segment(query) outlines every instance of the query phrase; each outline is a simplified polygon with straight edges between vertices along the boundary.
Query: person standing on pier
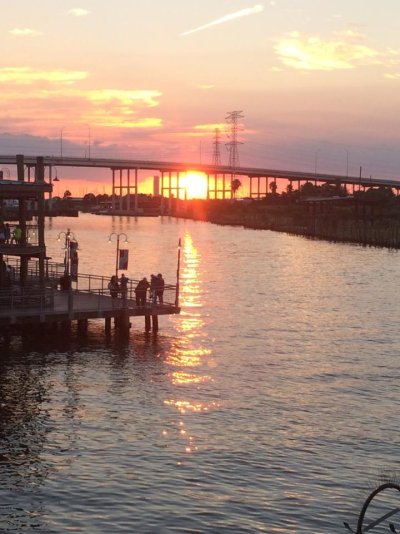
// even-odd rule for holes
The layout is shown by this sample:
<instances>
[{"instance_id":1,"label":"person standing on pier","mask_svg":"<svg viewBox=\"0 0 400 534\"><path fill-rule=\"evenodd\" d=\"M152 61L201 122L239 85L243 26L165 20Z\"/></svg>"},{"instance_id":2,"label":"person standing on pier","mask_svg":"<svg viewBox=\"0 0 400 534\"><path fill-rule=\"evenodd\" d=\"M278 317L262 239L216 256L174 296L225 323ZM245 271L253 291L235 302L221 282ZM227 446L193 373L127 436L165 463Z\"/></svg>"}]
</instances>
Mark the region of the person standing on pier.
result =
<instances>
[{"instance_id":1,"label":"person standing on pier","mask_svg":"<svg viewBox=\"0 0 400 534\"><path fill-rule=\"evenodd\" d=\"M126 308L127 302L128 289L128 285L129 279L123 274L122 274L120 279L119 280L119 285L121 293L122 301L122 306Z\"/></svg>"},{"instance_id":2,"label":"person standing on pier","mask_svg":"<svg viewBox=\"0 0 400 534\"><path fill-rule=\"evenodd\" d=\"M13 233L11 240L11 244L14 243L17 245L19 245L21 241L22 237L22 231L19 225L18 225L14 228Z\"/></svg>"},{"instance_id":3,"label":"person standing on pier","mask_svg":"<svg viewBox=\"0 0 400 534\"><path fill-rule=\"evenodd\" d=\"M114 308L115 304L118 294L119 288L118 279L116 275L112 276L110 281L108 285L108 289L110 290L110 294L112 299L112 304Z\"/></svg>"},{"instance_id":4,"label":"person standing on pier","mask_svg":"<svg viewBox=\"0 0 400 534\"><path fill-rule=\"evenodd\" d=\"M10 227L8 223L6 223L4 227L4 230L5 242L8 246L9 243L10 245L11 233Z\"/></svg>"},{"instance_id":5,"label":"person standing on pier","mask_svg":"<svg viewBox=\"0 0 400 534\"><path fill-rule=\"evenodd\" d=\"M137 306L144 306L146 305L147 295L147 290L149 289L150 285L146 278L143 278L143 279L139 281L135 289L136 303Z\"/></svg>"},{"instance_id":6,"label":"person standing on pier","mask_svg":"<svg viewBox=\"0 0 400 534\"><path fill-rule=\"evenodd\" d=\"M156 292L156 302L158 298L158 300L160 305L164 304L163 303L163 295L165 286L165 282L163 278L161 273L159 273L156 278L156 289L155 294Z\"/></svg>"},{"instance_id":7,"label":"person standing on pier","mask_svg":"<svg viewBox=\"0 0 400 534\"><path fill-rule=\"evenodd\" d=\"M157 281L157 277L153 274L151 274L150 289L150 297L152 301L152 304L155 305L157 296L156 293Z\"/></svg>"}]
</instances>

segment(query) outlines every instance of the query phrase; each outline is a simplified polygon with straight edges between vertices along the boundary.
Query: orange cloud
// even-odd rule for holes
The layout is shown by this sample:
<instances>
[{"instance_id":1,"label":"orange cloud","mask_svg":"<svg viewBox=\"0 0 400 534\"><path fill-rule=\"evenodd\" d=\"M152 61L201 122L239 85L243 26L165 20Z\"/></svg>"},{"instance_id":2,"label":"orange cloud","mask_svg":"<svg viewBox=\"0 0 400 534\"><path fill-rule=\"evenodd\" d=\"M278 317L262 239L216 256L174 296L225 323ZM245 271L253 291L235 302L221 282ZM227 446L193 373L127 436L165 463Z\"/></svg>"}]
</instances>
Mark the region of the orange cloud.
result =
<instances>
[{"instance_id":1,"label":"orange cloud","mask_svg":"<svg viewBox=\"0 0 400 534\"><path fill-rule=\"evenodd\" d=\"M213 132L216 130L214 129L224 130L228 127L226 123L210 123L208 124L201 124L194 126L195 130L201 130L209 132Z\"/></svg>"},{"instance_id":2,"label":"orange cloud","mask_svg":"<svg viewBox=\"0 0 400 534\"><path fill-rule=\"evenodd\" d=\"M79 87L79 82L84 81L89 77L86 71L48 70L40 70L22 67L0 68L0 82L2 86L2 97L0 101L0 112L4 119L3 124L11 131L22 131L35 133L41 135L52 135L55 126L66 124L73 125L87 124L99 130L108 128L114 129L113 138L118 130L135 129L154 129L162 126L162 118L151 116L147 110L158 106L161 92L156 90L86 89ZM21 88L29 84L29 95Z\"/></svg>"},{"instance_id":3,"label":"orange cloud","mask_svg":"<svg viewBox=\"0 0 400 534\"><path fill-rule=\"evenodd\" d=\"M94 102L102 102L106 103L114 102L118 102L122 105L129 106L133 103L139 102L143 104L147 107L154 107L159 105L157 98L163 94L156 90L118 90L106 89L104 90L93 90L88 93L88 99Z\"/></svg>"}]
</instances>

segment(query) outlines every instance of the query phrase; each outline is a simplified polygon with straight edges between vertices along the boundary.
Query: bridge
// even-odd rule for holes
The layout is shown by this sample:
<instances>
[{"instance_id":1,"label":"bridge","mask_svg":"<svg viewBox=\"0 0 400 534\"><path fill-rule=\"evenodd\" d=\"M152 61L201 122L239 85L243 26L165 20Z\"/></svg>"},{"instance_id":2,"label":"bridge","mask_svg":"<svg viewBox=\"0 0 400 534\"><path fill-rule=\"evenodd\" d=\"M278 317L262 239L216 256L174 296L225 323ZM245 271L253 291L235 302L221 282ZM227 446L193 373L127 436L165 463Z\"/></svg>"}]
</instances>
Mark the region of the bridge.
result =
<instances>
[{"instance_id":1,"label":"bridge","mask_svg":"<svg viewBox=\"0 0 400 534\"><path fill-rule=\"evenodd\" d=\"M181 177L189 172L197 172L204 173L207 178L207 199L232 198L233 194L231 183L234 176L249 180L249 198L261 198L269 192L270 183L279 179L288 181L292 185L297 184L299 189L301 184L310 181L318 183L338 184L352 186L354 192L355 188L362 189L383 186L393 188L399 195L400 189L400 180L374 178L360 176L353 176L311 172L303 172L288 170L242 166L234 169L230 166L205 164L190 162L171 162L165 161L107 158L82 158L45 156L40 158L48 172L48 178L51 185L53 177L52 173L53 167L104 168L111 170L112 194L113 201L112 210L116 210L118 206L122 209L122 196L127 195L126 211L130 211L130 196L134 195L134 211L137 211L137 197L139 193L138 178L138 172L145 170L160 173L161 177L160 192L162 197L172 197L181 198L186 195L180 181ZM37 156L0 155L0 165L24 165L27 169L28 181L34 180L30 170L35 169L38 160Z\"/></svg>"}]
</instances>

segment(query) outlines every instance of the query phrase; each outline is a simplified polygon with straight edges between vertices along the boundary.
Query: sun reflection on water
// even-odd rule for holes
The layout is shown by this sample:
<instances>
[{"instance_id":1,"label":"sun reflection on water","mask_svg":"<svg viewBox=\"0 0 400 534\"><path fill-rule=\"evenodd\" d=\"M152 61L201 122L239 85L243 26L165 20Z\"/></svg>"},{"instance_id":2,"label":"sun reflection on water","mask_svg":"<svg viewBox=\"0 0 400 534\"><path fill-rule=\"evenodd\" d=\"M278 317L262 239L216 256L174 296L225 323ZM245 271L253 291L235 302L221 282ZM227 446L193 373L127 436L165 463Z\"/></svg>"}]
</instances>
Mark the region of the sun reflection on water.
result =
<instances>
[{"instance_id":1,"label":"sun reflection on water","mask_svg":"<svg viewBox=\"0 0 400 534\"><path fill-rule=\"evenodd\" d=\"M209 399L209 385L213 382L213 378L208 372L213 366L211 362L212 350L204 344L205 335L203 331L204 323L203 316L200 310L203 306L202 297L201 256L194 244L191 235L187 233L183 239L180 301L182 309L177 325L179 340L175 343L166 360L167 365L171 366L170 380L175 389L174 395L164 401L165 405L174 408L182 417L211 411L219 407L218 403ZM179 437L184 440L183 452L190 454L198 450L194 437L185 423L191 420L179 420L178 434L163 430L162 435L170 439ZM207 385L207 400L204 400L204 389ZM204 369L207 369L207 373L203 373Z\"/></svg>"}]
</instances>

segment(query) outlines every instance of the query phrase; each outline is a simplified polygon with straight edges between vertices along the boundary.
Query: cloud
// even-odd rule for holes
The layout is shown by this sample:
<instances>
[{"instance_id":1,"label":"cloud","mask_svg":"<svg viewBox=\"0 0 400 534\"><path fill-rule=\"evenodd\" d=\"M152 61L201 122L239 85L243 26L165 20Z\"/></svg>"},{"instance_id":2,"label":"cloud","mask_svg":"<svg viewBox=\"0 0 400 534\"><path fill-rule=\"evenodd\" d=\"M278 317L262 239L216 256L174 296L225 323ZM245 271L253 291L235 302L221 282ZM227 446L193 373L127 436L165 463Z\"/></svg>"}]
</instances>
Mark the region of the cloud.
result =
<instances>
[{"instance_id":1,"label":"cloud","mask_svg":"<svg viewBox=\"0 0 400 534\"><path fill-rule=\"evenodd\" d=\"M33 37L38 36L43 34L39 31L33 29L27 28L15 28L10 30L9 29L9 33L14 36L21 37Z\"/></svg>"},{"instance_id":2,"label":"cloud","mask_svg":"<svg viewBox=\"0 0 400 534\"><path fill-rule=\"evenodd\" d=\"M199 85L198 88L204 90L209 90L215 88L215 85L211 84L201 84L203 85Z\"/></svg>"},{"instance_id":3,"label":"cloud","mask_svg":"<svg viewBox=\"0 0 400 534\"><path fill-rule=\"evenodd\" d=\"M194 126L195 131L196 130L200 130L210 132L215 132L216 128L222 131L224 131L228 128L226 123L209 123L207 124L201 124Z\"/></svg>"},{"instance_id":4,"label":"cloud","mask_svg":"<svg viewBox=\"0 0 400 534\"><path fill-rule=\"evenodd\" d=\"M198 124L193 126L185 131L179 131L177 135L184 137L205 137L203 136L212 137L215 135L215 130L217 129L220 131L221 135L225 133L227 128L227 123L206 123L204 124Z\"/></svg>"},{"instance_id":5,"label":"cloud","mask_svg":"<svg viewBox=\"0 0 400 534\"><path fill-rule=\"evenodd\" d=\"M77 81L87 78L88 73L84 71L68 71L63 69L47 70L40 70L24 67L11 67L7 68L0 68L0 83L11 83L15 85L30 85L39 82L47 82L63 84L71 84Z\"/></svg>"},{"instance_id":6,"label":"cloud","mask_svg":"<svg viewBox=\"0 0 400 534\"><path fill-rule=\"evenodd\" d=\"M374 65L383 65L385 61L384 55L378 50L363 44L363 36L350 30L342 34L337 35L334 39L328 40L324 40L317 36L308 36L297 32L293 32L282 39L275 45L275 51L279 58L286 66L303 70L311 70L328 71L348 69L353 69L359 66Z\"/></svg>"},{"instance_id":7,"label":"cloud","mask_svg":"<svg viewBox=\"0 0 400 534\"><path fill-rule=\"evenodd\" d=\"M159 105L156 99L162 95L162 93L156 90L121 90L105 89L103 90L94 90L88 93L88 98L93 102L117 102L122 106L128 106L128 107L134 103L141 103L148 107L155 107Z\"/></svg>"},{"instance_id":8,"label":"cloud","mask_svg":"<svg viewBox=\"0 0 400 534\"><path fill-rule=\"evenodd\" d=\"M39 135L50 136L65 123L70 127L88 124L100 132L107 130L107 137L117 139L122 137L122 131L134 130L151 131L160 128L163 124L162 118L148 111L159 106L159 99L162 95L161 91L150 89L89 89L79 86L79 81L86 81L88 73L84 71L47 70L38 70L27 68L16 67L12 68L0 68L0 82L2 89L2 97L0 101L0 114L3 118L2 127L11 132L31 132Z\"/></svg>"},{"instance_id":9,"label":"cloud","mask_svg":"<svg viewBox=\"0 0 400 534\"><path fill-rule=\"evenodd\" d=\"M386 73L385 76L385 78L393 80L399 80L400 78L400 73Z\"/></svg>"},{"instance_id":10,"label":"cloud","mask_svg":"<svg viewBox=\"0 0 400 534\"><path fill-rule=\"evenodd\" d=\"M80 17L88 15L90 12L84 9L80 8L73 8L68 11L68 15L69 14L76 17Z\"/></svg>"},{"instance_id":11,"label":"cloud","mask_svg":"<svg viewBox=\"0 0 400 534\"><path fill-rule=\"evenodd\" d=\"M199 27L184 32L179 35L186 36L193 33L206 29L213 26L221 24L243 17L262 12L264 10L264 6L258 4L250 8L246 8L230 14L224 16Z\"/></svg>"}]
</instances>

